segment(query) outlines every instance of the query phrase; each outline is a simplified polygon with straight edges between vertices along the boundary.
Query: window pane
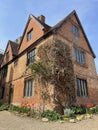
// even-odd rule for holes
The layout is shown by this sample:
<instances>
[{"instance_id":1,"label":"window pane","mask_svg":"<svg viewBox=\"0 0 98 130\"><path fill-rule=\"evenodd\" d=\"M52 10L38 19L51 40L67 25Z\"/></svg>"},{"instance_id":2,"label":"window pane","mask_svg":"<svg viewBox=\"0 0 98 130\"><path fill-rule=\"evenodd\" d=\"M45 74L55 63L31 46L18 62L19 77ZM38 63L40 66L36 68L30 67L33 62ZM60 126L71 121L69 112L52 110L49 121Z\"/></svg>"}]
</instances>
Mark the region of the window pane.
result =
<instances>
[{"instance_id":1,"label":"window pane","mask_svg":"<svg viewBox=\"0 0 98 130\"><path fill-rule=\"evenodd\" d=\"M88 95L87 83L86 80L81 79L77 78L77 96L82 97L87 97Z\"/></svg>"},{"instance_id":2,"label":"window pane","mask_svg":"<svg viewBox=\"0 0 98 130\"><path fill-rule=\"evenodd\" d=\"M84 81L82 80L80 80L81 84L81 96L85 96L84 93L84 89L83 85Z\"/></svg>"},{"instance_id":3,"label":"window pane","mask_svg":"<svg viewBox=\"0 0 98 130\"><path fill-rule=\"evenodd\" d=\"M26 98L28 95L28 82L26 82Z\"/></svg>"},{"instance_id":4,"label":"window pane","mask_svg":"<svg viewBox=\"0 0 98 130\"><path fill-rule=\"evenodd\" d=\"M27 97L31 97L33 94L33 90L32 92L33 88L33 80L30 80L26 81L26 82L24 90L24 96Z\"/></svg>"},{"instance_id":5,"label":"window pane","mask_svg":"<svg viewBox=\"0 0 98 130\"><path fill-rule=\"evenodd\" d=\"M31 90L32 84L31 86L31 81L29 81L29 86L28 90L29 88L29 92L28 96L32 96L31 95L30 92L31 94Z\"/></svg>"},{"instance_id":6,"label":"window pane","mask_svg":"<svg viewBox=\"0 0 98 130\"><path fill-rule=\"evenodd\" d=\"M81 64L85 64L85 59L84 52L76 48L75 49L74 53L75 51L75 58L77 62Z\"/></svg>"},{"instance_id":7,"label":"window pane","mask_svg":"<svg viewBox=\"0 0 98 130\"><path fill-rule=\"evenodd\" d=\"M71 26L73 34L77 37L79 36L79 31L77 27L78 26L76 26L72 24Z\"/></svg>"},{"instance_id":8,"label":"window pane","mask_svg":"<svg viewBox=\"0 0 98 130\"><path fill-rule=\"evenodd\" d=\"M31 40L32 38L33 30L30 30L27 34L27 41Z\"/></svg>"},{"instance_id":9,"label":"window pane","mask_svg":"<svg viewBox=\"0 0 98 130\"><path fill-rule=\"evenodd\" d=\"M28 64L30 64L30 63L35 61L35 49L33 49L30 53L29 51L27 58L28 56Z\"/></svg>"}]
</instances>

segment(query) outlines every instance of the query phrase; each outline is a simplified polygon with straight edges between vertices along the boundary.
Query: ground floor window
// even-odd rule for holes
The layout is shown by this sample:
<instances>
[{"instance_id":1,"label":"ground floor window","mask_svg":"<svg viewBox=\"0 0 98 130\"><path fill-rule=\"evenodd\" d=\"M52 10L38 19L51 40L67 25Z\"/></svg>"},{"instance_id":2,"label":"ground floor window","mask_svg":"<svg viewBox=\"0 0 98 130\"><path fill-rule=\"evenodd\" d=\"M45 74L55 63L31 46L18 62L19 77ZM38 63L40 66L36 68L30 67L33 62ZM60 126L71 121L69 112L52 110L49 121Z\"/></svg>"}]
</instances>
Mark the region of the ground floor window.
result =
<instances>
[{"instance_id":1,"label":"ground floor window","mask_svg":"<svg viewBox=\"0 0 98 130\"><path fill-rule=\"evenodd\" d=\"M34 92L33 85L33 83L34 85L33 80L26 80L25 82L24 93L24 97L29 97L33 96Z\"/></svg>"},{"instance_id":2,"label":"ground floor window","mask_svg":"<svg viewBox=\"0 0 98 130\"><path fill-rule=\"evenodd\" d=\"M77 85L77 96L82 97L87 97L88 95L87 81L83 79L78 78L76 79Z\"/></svg>"}]
</instances>

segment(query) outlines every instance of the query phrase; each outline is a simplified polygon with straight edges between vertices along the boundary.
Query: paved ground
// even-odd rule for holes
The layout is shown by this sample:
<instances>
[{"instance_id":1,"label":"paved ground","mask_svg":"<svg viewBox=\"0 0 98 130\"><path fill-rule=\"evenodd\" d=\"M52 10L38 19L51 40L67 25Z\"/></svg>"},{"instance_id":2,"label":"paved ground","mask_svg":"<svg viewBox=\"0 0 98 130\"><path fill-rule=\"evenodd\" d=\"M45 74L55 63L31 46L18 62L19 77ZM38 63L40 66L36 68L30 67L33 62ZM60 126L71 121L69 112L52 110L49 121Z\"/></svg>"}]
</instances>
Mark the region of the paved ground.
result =
<instances>
[{"instance_id":1,"label":"paved ground","mask_svg":"<svg viewBox=\"0 0 98 130\"><path fill-rule=\"evenodd\" d=\"M77 123L68 123L52 122L43 122L39 120L32 119L25 117L20 117L13 114L7 111L4 111L0 112L0 130L98 130L98 116L94 116L94 118L93 119L89 119L81 121Z\"/></svg>"}]
</instances>

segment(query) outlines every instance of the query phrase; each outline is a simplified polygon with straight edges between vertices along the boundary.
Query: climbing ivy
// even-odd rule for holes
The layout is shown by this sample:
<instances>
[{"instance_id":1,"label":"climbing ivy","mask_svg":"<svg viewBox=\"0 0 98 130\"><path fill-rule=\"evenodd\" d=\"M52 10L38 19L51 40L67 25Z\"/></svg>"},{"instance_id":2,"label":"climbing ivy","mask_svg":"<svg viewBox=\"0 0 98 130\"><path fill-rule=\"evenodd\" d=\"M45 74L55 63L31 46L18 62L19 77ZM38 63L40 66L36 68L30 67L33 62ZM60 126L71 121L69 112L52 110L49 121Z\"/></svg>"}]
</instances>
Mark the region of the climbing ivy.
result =
<instances>
[{"instance_id":1,"label":"climbing ivy","mask_svg":"<svg viewBox=\"0 0 98 130\"><path fill-rule=\"evenodd\" d=\"M48 88L48 85L51 84L54 86L54 93L53 97L54 97L55 110L60 113L63 114L63 109L70 106L71 105L75 102L75 85L74 74L72 60L70 53L70 47L64 42L58 39L53 39L55 40L50 40L43 44L39 46L38 50L37 51L37 56L39 57L39 61L35 61L37 62L31 64L30 67L32 71L32 73L42 84L43 88ZM48 92L47 90L46 92Z\"/></svg>"}]
</instances>

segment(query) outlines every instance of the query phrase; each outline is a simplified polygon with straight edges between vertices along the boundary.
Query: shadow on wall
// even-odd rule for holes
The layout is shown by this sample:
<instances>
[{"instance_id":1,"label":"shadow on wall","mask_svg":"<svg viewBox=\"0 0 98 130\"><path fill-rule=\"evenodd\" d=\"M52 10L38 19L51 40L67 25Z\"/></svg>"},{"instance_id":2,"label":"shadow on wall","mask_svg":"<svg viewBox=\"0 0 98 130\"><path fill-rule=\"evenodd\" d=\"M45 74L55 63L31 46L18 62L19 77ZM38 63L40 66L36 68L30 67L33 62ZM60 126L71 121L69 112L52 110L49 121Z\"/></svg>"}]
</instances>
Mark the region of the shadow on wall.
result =
<instances>
[{"instance_id":1,"label":"shadow on wall","mask_svg":"<svg viewBox=\"0 0 98 130\"><path fill-rule=\"evenodd\" d=\"M11 66L9 77L9 81L12 82L13 78L13 74L14 72L12 67Z\"/></svg>"}]
</instances>

